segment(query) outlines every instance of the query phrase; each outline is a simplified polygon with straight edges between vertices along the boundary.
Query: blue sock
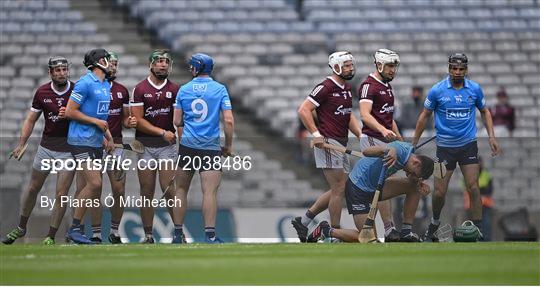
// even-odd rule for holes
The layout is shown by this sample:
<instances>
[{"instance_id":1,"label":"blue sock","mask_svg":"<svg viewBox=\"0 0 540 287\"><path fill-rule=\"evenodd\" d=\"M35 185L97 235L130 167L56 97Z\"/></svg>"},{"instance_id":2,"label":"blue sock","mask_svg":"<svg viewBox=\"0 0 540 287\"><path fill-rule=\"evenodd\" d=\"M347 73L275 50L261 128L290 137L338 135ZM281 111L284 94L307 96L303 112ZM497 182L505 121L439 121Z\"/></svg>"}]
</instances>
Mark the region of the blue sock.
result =
<instances>
[{"instance_id":1,"label":"blue sock","mask_svg":"<svg viewBox=\"0 0 540 287\"><path fill-rule=\"evenodd\" d=\"M405 236L409 234L410 232L411 234L412 228L412 224L403 223L402 226L401 232L401 236Z\"/></svg>"},{"instance_id":2,"label":"blue sock","mask_svg":"<svg viewBox=\"0 0 540 287\"><path fill-rule=\"evenodd\" d=\"M215 238L215 227L205 227L205 233L206 237L211 239Z\"/></svg>"},{"instance_id":3,"label":"blue sock","mask_svg":"<svg viewBox=\"0 0 540 287\"><path fill-rule=\"evenodd\" d=\"M77 219L74 218L72 222L72 227L75 228L80 228L81 222L81 220Z\"/></svg>"},{"instance_id":4,"label":"blue sock","mask_svg":"<svg viewBox=\"0 0 540 287\"><path fill-rule=\"evenodd\" d=\"M179 234L183 234L183 225L181 224L175 224L174 227L174 231Z\"/></svg>"}]
</instances>

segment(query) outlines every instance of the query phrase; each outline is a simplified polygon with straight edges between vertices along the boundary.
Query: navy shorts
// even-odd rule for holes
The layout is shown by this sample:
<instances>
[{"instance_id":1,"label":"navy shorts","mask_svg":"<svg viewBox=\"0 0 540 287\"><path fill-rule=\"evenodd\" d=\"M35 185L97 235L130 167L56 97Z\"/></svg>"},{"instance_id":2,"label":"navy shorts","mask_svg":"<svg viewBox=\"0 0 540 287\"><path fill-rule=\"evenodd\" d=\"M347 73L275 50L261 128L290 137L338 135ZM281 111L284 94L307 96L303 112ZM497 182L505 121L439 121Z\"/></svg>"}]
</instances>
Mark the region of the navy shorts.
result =
<instances>
[{"instance_id":1,"label":"navy shorts","mask_svg":"<svg viewBox=\"0 0 540 287\"><path fill-rule=\"evenodd\" d=\"M78 146L70 145L70 148L72 156L77 160L86 160L88 159L93 160L97 159L102 160L103 156L103 150L101 147L99 148L87 146Z\"/></svg>"},{"instance_id":2,"label":"navy shorts","mask_svg":"<svg viewBox=\"0 0 540 287\"><path fill-rule=\"evenodd\" d=\"M465 165L471 164L475 164L479 163L478 148L477 141L474 141L460 147L443 147L437 146L436 156L437 156L439 162L445 163L447 170L455 170L457 162L460 166Z\"/></svg>"},{"instance_id":3,"label":"navy shorts","mask_svg":"<svg viewBox=\"0 0 540 287\"><path fill-rule=\"evenodd\" d=\"M346 183L345 190L345 195L346 203L349 214L355 215L358 214L368 214L371 207L371 203L373 199L375 192L366 192L357 187L349 178ZM383 199L382 198L382 190L379 196L379 200Z\"/></svg>"},{"instance_id":4,"label":"navy shorts","mask_svg":"<svg viewBox=\"0 0 540 287\"><path fill-rule=\"evenodd\" d=\"M222 171L221 162L222 164L221 157L222 153L221 150L209 150L197 149L184 146L180 144L178 152L178 170L193 171Z\"/></svg>"}]
</instances>

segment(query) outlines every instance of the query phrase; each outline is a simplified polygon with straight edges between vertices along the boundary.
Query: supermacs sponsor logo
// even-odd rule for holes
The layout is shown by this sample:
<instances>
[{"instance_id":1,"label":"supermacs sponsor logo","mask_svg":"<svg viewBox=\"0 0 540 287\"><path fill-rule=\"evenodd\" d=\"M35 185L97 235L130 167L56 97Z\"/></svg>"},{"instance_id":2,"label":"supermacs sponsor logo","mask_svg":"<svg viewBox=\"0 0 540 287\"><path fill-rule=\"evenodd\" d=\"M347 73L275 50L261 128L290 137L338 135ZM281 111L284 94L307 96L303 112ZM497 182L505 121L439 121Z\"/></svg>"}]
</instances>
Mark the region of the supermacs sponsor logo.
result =
<instances>
[{"instance_id":1,"label":"supermacs sponsor logo","mask_svg":"<svg viewBox=\"0 0 540 287\"><path fill-rule=\"evenodd\" d=\"M389 106L388 103L385 103L381 108L380 113L393 113L394 111L394 106Z\"/></svg>"},{"instance_id":2,"label":"supermacs sponsor logo","mask_svg":"<svg viewBox=\"0 0 540 287\"><path fill-rule=\"evenodd\" d=\"M446 119L451 120L466 120L470 118L470 110L467 108L450 108L446 109Z\"/></svg>"},{"instance_id":3,"label":"supermacs sponsor logo","mask_svg":"<svg viewBox=\"0 0 540 287\"><path fill-rule=\"evenodd\" d=\"M146 109L145 113L145 117L155 117L159 115L167 115L170 111L170 107L158 109L155 109L155 110L151 107L150 107Z\"/></svg>"},{"instance_id":4,"label":"supermacs sponsor logo","mask_svg":"<svg viewBox=\"0 0 540 287\"><path fill-rule=\"evenodd\" d=\"M114 109L110 109L109 111L109 115L120 115L120 114L122 110L122 108L118 108Z\"/></svg>"},{"instance_id":5,"label":"supermacs sponsor logo","mask_svg":"<svg viewBox=\"0 0 540 287\"><path fill-rule=\"evenodd\" d=\"M53 112L49 112L47 115L47 120L48 118L51 122L55 123L61 120L59 116L57 115L59 114L54 114Z\"/></svg>"},{"instance_id":6,"label":"supermacs sponsor logo","mask_svg":"<svg viewBox=\"0 0 540 287\"><path fill-rule=\"evenodd\" d=\"M352 112L352 108L344 108L343 105L339 105L334 113L336 115L346 115L351 113Z\"/></svg>"}]
</instances>

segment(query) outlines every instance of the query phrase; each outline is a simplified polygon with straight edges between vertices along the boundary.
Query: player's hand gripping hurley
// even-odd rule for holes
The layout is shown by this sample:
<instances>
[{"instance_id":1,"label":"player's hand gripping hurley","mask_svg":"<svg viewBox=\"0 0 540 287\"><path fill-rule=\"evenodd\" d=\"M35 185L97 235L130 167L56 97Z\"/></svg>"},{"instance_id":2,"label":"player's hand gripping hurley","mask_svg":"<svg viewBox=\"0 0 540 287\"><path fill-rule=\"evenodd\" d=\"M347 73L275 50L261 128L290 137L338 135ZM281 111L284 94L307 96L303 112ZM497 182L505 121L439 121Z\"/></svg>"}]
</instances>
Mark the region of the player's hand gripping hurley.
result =
<instances>
[{"instance_id":1,"label":"player's hand gripping hurley","mask_svg":"<svg viewBox=\"0 0 540 287\"><path fill-rule=\"evenodd\" d=\"M375 224L374 222L375 216L377 212L377 207L380 194L383 188L386 176L387 167L383 166L381 173L379 177L378 184L373 198L368 216L358 236L358 241L361 243L369 243L378 242L376 234Z\"/></svg>"}]
</instances>

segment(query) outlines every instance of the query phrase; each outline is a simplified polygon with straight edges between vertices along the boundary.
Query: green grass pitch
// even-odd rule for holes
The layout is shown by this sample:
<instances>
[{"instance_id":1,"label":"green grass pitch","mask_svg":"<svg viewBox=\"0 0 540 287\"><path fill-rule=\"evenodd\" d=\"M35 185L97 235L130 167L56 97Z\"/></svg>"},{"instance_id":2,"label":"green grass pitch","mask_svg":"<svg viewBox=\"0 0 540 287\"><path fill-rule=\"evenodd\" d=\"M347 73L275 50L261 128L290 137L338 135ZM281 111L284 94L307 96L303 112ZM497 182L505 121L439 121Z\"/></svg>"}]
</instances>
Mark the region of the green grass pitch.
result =
<instances>
[{"instance_id":1,"label":"green grass pitch","mask_svg":"<svg viewBox=\"0 0 540 287\"><path fill-rule=\"evenodd\" d=\"M113 285L117 284L140 285L297 285L407 285L416 284L443 285L475 285L479 284L500 285L540 285L540 243L441 243L437 244L374 244L370 245L350 244L230 244L218 245L192 244L181 246L161 244L151 246L136 244L124 245L80 246L60 245L54 246L24 245L0 246L1 262L0 285L18 284L91 285Z\"/></svg>"}]
</instances>

